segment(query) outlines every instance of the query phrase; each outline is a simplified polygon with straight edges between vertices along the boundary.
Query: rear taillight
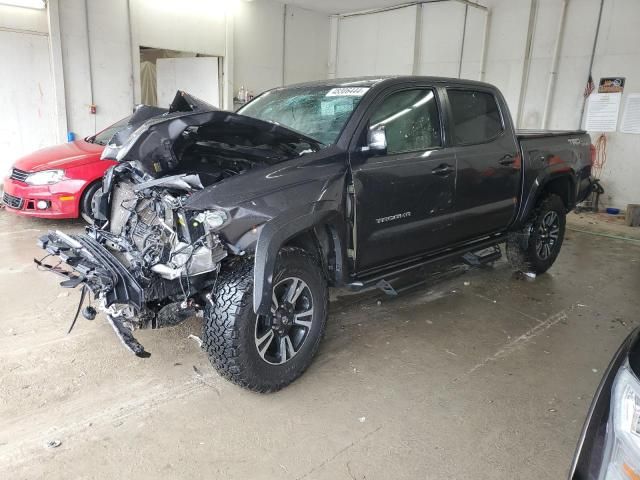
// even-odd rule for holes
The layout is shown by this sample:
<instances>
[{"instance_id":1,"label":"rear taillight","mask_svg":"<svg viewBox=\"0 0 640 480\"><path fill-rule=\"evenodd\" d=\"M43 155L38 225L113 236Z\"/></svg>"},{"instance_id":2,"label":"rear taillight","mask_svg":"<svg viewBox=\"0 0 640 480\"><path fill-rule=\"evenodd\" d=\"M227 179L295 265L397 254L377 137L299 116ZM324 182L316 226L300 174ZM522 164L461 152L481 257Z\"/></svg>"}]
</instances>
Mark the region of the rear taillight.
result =
<instances>
[{"instance_id":1,"label":"rear taillight","mask_svg":"<svg viewBox=\"0 0 640 480\"><path fill-rule=\"evenodd\" d=\"M591 164L594 165L596 160L597 151L595 146L592 143L590 146L591 160Z\"/></svg>"}]
</instances>

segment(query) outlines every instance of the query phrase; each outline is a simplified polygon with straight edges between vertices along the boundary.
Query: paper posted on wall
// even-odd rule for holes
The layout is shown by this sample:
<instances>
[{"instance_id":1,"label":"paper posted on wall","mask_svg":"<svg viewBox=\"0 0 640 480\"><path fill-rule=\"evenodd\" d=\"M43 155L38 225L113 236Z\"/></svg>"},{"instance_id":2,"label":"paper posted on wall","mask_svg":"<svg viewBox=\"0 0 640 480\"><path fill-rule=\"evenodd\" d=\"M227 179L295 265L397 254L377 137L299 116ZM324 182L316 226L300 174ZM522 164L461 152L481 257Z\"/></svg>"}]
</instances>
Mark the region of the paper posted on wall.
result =
<instances>
[{"instance_id":1,"label":"paper posted on wall","mask_svg":"<svg viewBox=\"0 0 640 480\"><path fill-rule=\"evenodd\" d=\"M623 133L636 134L640 134L640 93L634 93L626 95L625 102L621 123L620 131Z\"/></svg>"},{"instance_id":2,"label":"paper posted on wall","mask_svg":"<svg viewBox=\"0 0 640 480\"><path fill-rule=\"evenodd\" d=\"M616 131L622 93L597 93L589 96L588 101L585 128L587 131L598 132L612 132Z\"/></svg>"},{"instance_id":3,"label":"paper posted on wall","mask_svg":"<svg viewBox=\"0 0 640 480\"><path fill-rule=\"evenodd\" d=\"M598 93L623 93L625 82L625 77L605 77L600 79L598 90Z\"/></svg>"}]
</instances>

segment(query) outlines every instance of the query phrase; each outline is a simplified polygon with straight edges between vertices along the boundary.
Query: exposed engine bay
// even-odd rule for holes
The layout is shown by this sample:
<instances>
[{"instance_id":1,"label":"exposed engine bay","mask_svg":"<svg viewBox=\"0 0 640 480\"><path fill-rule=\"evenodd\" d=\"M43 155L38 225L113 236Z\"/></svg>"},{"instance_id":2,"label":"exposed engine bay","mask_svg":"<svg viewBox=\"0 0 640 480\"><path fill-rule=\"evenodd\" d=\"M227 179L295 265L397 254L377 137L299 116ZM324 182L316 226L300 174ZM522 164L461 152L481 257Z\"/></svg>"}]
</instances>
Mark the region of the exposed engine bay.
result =
<instances>
[{"instance_id":1,"label":"exposed engine bay","mask_svg":"<svg viewBox=\"0 0 640 480\"><path fill-rule=\"evenodd\" d=\"M226 252L214 230L222 225L226 219L225 213L221 211L194 211L185 208L184 204L190 193L203 189L203 184L198 174L181 174L154 180L137 183L130 176L114 183L110 193L110 215L103 228L95 230L95 234L105 239L107 245L130 271L143 282L149 281L153 273L166 280L174 280L186 276L194 276L215 270L219 261L226 256ZM221 172L219 177L224 178L229 174Z\"/></svg>"},{"instance_id":2,"label":"exposed engine bay","mask_svg":"<svg viewBox=\"0 0 640 480\"><path fill-rule=\"evenodd\" d=\"M187 211L183 208L184 198L190 192L203 188L198 175L177 175L136 185L129 180L124 180L115 184L111 193L111 215L103 230L96 229L93 233L105 241L106 245L122 263L142 284L151 284L155 274L165 280L171 281L185 277L191 277L214 270L227 253L213 229L220 226L224 220L223 213Z\"/></svg>"}]
</instances>

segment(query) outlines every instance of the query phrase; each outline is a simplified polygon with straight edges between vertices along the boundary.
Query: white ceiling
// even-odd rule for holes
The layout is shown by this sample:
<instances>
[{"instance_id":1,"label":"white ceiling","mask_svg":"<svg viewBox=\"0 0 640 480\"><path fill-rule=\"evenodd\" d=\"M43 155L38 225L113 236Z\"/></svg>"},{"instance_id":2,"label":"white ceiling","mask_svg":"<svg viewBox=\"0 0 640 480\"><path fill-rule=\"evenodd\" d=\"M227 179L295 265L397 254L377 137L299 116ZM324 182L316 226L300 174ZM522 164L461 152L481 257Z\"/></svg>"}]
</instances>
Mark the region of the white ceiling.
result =
<instances>
[{"instance_id":1,"label":"white ceiling","mask_svg":"<svg viewBox=\"0 0 640 480\"><path fill-rule=\"evenodd\" d=\"M377 8L390 7L410 3L410 0L320 0L286 0L286 4L292 4L304 8L331 14L340 13L348 13Z\"/></svg>"}]
</instances>

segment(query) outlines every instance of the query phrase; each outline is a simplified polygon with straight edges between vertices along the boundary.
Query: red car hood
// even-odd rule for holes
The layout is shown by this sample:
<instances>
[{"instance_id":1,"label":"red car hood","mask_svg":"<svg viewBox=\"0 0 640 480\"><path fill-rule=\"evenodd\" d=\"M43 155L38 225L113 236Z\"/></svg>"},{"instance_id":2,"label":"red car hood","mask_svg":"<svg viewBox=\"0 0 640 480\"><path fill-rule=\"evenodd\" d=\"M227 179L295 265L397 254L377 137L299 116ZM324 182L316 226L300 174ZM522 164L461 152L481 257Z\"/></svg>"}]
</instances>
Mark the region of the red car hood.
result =
<instances>
[{"instance_id":1,"label":"red car hood","mask_svg":"<svg viewBox=\"0 0 640 480\"><path fill-rule=\"evenodd\" d=\"M80 166L100 160L104 146L96 144L89 143L83 140L77 140L75 141L38 150L17 160L14 164L15 168L30 172L53 169L62 169Z\"/></svg>"}]
</instances>

